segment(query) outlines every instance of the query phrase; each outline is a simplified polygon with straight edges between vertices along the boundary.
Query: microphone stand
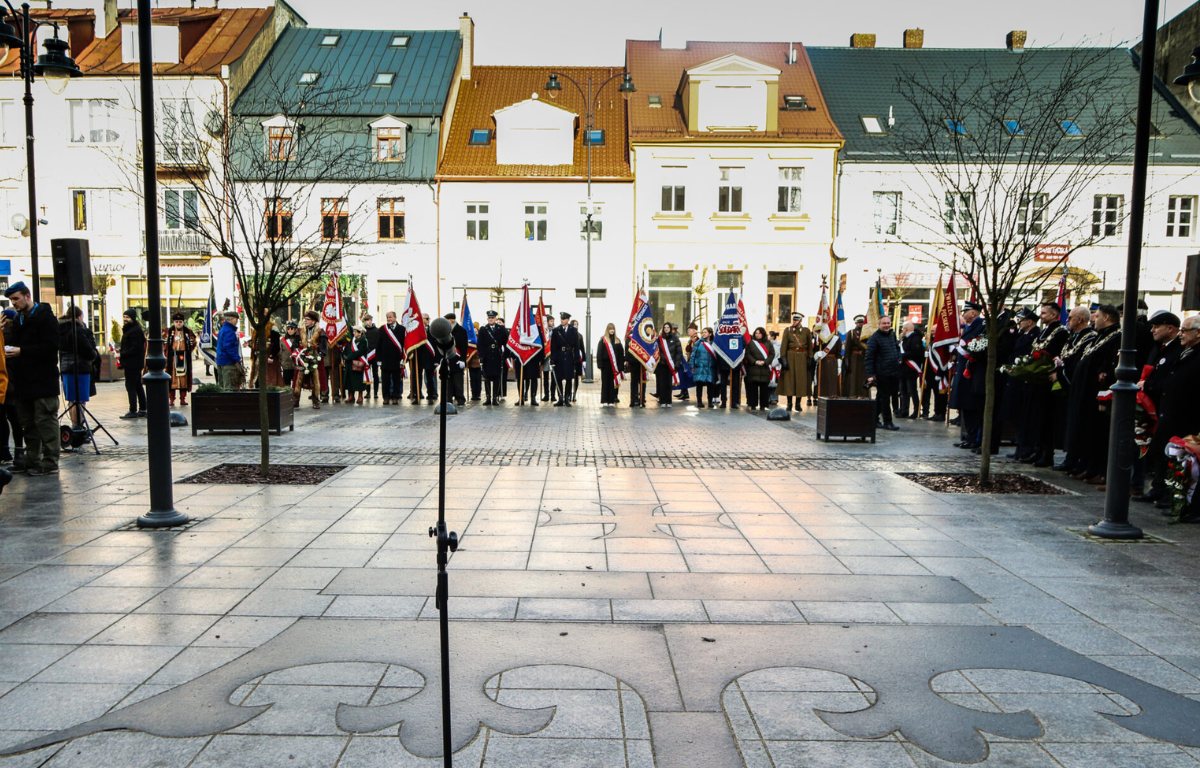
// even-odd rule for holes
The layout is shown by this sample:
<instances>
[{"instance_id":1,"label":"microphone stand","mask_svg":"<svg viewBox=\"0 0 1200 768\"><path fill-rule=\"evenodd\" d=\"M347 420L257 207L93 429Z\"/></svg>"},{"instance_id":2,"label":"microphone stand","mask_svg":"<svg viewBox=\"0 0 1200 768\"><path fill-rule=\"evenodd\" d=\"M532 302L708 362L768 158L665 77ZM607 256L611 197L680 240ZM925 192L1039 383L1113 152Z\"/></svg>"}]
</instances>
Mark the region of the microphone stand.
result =
<instances>
[{"instance_id":1,"label":"microphone stand","mask_svg":"<svg viewBox=\"0 0 1200 768\"><path fill-rule=\"evenodd\" d=\"M448 554L457 550L459 541L456 532L446 530L445 513L446 444L449 379L449 365L456 356L452 340L450 348L443 350L440 365L441 391L441 402L439 424L439 475L438 520L436 527L429 527L429 537L436 537L438 570L435 603L439 612L441 669L443 745L444 768L452 768L452 747L448 618L448 575L446 569Z\"/></svg>"}]
</instances>

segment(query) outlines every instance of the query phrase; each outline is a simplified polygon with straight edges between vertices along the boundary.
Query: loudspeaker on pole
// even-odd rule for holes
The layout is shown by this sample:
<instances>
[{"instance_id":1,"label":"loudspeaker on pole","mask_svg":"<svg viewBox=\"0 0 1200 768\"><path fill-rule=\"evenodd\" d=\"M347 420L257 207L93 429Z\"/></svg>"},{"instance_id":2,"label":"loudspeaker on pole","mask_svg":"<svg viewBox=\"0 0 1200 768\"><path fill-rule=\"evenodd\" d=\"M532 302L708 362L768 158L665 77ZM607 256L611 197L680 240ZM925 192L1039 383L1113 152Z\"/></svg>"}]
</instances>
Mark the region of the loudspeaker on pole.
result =
<instances>
[{"instance_id":1,"label":"loudspeaker on pole","mask_svg":"<svg viewBox=\"0 0 1200 768\"><path fill-rule=\"evenodd\" d=\"M1195 311L1200 310L1200 254L1192 254L1187 257L1187 263L1183 288L1182 307L1183 311Z\"/></svg>"},{"instance_id":2,"label":"loudspeaker on pole","mask_svg":"<svg viewBox=\"0 0 1200 768\"><path fill-rule=\"evenodd\" d=\"M93 291L90 263L89 243L86 239L76 238L59 238L51 240L51 246L55 291L57 296L71 296L90 295Z\"/></svg>"}]
</instances>

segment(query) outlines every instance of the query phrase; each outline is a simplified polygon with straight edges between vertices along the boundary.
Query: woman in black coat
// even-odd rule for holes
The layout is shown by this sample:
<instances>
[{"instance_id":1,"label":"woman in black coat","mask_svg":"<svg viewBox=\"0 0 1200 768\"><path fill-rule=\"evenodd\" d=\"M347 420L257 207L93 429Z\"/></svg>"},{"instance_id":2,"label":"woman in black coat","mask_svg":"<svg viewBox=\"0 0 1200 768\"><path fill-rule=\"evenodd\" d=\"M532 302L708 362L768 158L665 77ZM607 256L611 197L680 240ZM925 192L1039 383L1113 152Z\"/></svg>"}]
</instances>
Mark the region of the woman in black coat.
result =
<instances>
[{"instance_id":1,"label":"woman in black coat","mask_svg":"<svg viewBox=\"0 0 1200 768\"><path fill-rule=\"evenodd\" d=\"M769 410L769 387L772 373L771 364L775 358L774 346L770 341L764 328L759 326L753 333L751 343L747 345L745 357L745 379L747 391L747 402L750 410L758 409Z\"/></svg>"},{"instance_id":2,"label":"woman in black coat","mask_svg":"<svg viewBox=\"0 0 1200 768\"><path fill-rule=\"evenodd\" d=\"M602 405L615 405L619 402L618 398L619 390L619 377L625 366L625 356L622 344L617 336L614 324L609 323L604 334L599 343L594 358L599 367L600 371L602 389L600 401Z\"/></svg>"},{"instance_id":3,"label":"woman in black coat","mask_svg":"<svg viewBox=\"0 0 1200 768\"><path fill-rule=\"evenodd\" d=\"M673 371L677 372L682 369L683 353L683 348L673 325L665 321L662 326L658 341L659 361L655 368L656 396L659 401L660 407L670 408L673 395L674 380ZM669 365L666 357L670 358Z\"/></svg>"}]
</instances>

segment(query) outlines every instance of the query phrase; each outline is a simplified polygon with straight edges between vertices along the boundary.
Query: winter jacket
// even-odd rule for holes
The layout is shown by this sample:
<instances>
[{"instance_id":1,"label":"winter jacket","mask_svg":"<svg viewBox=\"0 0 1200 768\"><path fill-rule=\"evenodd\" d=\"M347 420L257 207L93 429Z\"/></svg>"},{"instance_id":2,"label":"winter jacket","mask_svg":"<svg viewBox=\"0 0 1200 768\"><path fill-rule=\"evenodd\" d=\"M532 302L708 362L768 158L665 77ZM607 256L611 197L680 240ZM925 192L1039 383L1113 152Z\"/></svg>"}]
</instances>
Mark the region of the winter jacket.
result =
<instances>
[{"instance_id":1,"label":"winter jacket","mask_svg":"<svg viewBox=\"0 0 1200 768\"><path fill-rule=\"evenodd\" d=\"M58 324L53 311L48 304L37 303L29 313L23 313L18 316L13 337L6 339L7 345L17 347L21 350L20 355L8 361L9 385L8 400L14 396L19 399L28 400L57 397L59 393L58 357L59 343Z\"/></svg>"},{"instance_id":2,"label":"winter jacket","mask_svg":"<svg viewBox=\"0 0 1200 768\"><path fill-rule=\"evenodd\" d=\"M93 371L93 363L99 355L90 329L77 322L61 319L59 325L60 370L63 375L90 375Z\"/></svg>"},{"instance_id":3,"label":"winter jacket","mask_svg":"<svg viewBox=\"0 0 1200 768\"><path fill-rule=\"evenodd\" d=\"M769 384L771 377L771 365L775 357L774 347L770 340L760 341L752 339L747 345L744 362L745 378L749 384ZM757 365L758 360L765 360L765 365ZM766 353L765 358L759 344Z\"/></svg>"},{"instance_id":4,"label":"winter jacket","mask_svg":"<svg viewBox=\"0 0 1200 768\"><path fill-rule=\"evenodd\" d=\"M867 343L867 350L865 356L865 369L867 378L893 378L898 376L901 364L901 355L899 345L892 330L886 331L876 330L870 337Z\"/></svg>"},{"instance_id":5,"label":"winter jacket","mask_svg":"<svg viewBox=\"0 0 1200 768\"><path fill-rule=\"evenodd\" d=\"M717 373L715 365L714 355L708 352L703 342L697 341L693 346L689 360L690 365L692 369L693 379L696 383L715 383L717 379Z\"/></svg>"},{"instance_id":6,"label":"winter jacket","mask_svg":"<svg viewBox=\"0 0 1200 768\"><path fill-rule=\"evenodd\" d=\"M228 322L222 322L218 336L216 359L217 366L233 365L242 361L236 327Z\"/></svg>"}]
</instances>

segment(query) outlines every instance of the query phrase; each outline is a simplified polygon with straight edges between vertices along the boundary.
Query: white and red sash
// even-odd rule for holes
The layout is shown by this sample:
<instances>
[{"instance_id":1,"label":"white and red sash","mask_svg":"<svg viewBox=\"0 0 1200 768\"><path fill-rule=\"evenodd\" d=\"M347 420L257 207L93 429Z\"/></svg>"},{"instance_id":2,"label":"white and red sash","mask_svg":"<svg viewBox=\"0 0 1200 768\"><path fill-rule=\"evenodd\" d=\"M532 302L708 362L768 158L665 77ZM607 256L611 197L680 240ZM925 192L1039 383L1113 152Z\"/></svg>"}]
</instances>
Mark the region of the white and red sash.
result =
<instances>
[{"instance_id":1,"label":"white and red sash","mask_svg":"<svg viewBox=\"0 0 1200 768\"><path fill-rule=\"evenodd\" d=\"M400 376L406 376L406 369L404 362L406 359L406 354L403 346L398 340L390 328L385 324L383 330L399 352L401 363ZM372 350L369 356L373 357L376 350Z\"/></svg>"},{"instance_id":2,"label":"white and red sash","mask_svg":"<svg viewBox=\"0 0 1200 768\"><path fill-rule=\"evenodd\" d=\"M905 361L907 365L919 374L922 373L922 366L917 364L914 360L909 359Z\"/></svg>"},{"instance_id":3,"label":"white and red sash","mask_svg":"<svg viewBox=\"0 0 1200 768\"><path fill-rule=\"evenodd\" d=\"M298 346L294 348L292 344L288 341L288 337L286 335L281 338L281 343L295 362L298 362L301 350Z\"/></svg>"},{"instance_id":4,"label":"white and red sash","mask_svg":"<svg viewBox=\"0 0 1200 768\"><path fill-rule=\"evenodd\" d=\"M364 362L363 379L364 383L369 384L373 383L371 364L376 354L376 350L372 349L366 355L361 358Z\"/></svg>"},{"instance_id":5,"label":"white and red sash","mask_svg":"<svg viewBox=\"0 0 1200 768\"><path fill-rule=\"evenodd\" d=\"M705 340L701 340L700 342L703 347L710 355L715 363L716 359L716 355L715 351L709 342Z\"/></svg>"},{"instance_id":6,"label":"white and red sash","mask_svg":"<svg viewBox=\"0 0 1200 768\"><path fill-rule=\"evenodd\" d=\"M614 387L619 388L621 383L624 379L623 371L619 367L615 358L615 353L610 340L606 333L603 340L610 360L610 364L613 371Z\"/></svg>"},{"instance_id":7,"label":"white and red sash","mask_svg":"<svg viewBox=\"0 0 1200 768\"><path fill-rule=\"evenodd\" d=\"M756 340L750 341L758 348L764 362L767 360L768 356L767 350L763 344ZM771 369L771 382L776 381L778 373L776 369L772 366Z\"/></svg>"},{"instance_id":8,"label":"white and red sash","mask_svg":"<svg viewBox=\"0 0 1200 768\"><path fill-rule=\"evenodd\" d=\"M670 354L665 344L664 338L660 335L658 340L660 351L660 358L666 362L672 375L672 382L674 386L678 386L679 382L679 377Z\"/></svg>"}]
</instances>

